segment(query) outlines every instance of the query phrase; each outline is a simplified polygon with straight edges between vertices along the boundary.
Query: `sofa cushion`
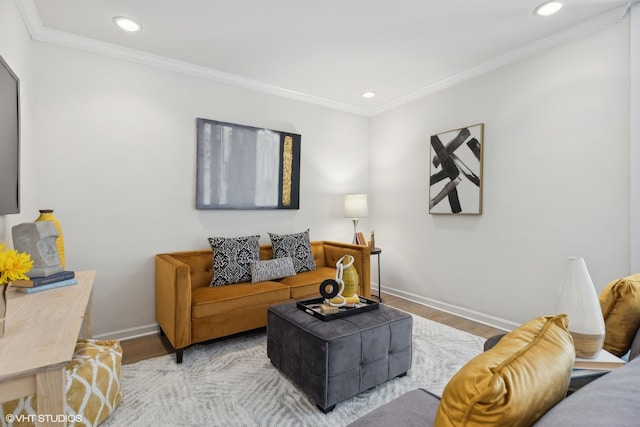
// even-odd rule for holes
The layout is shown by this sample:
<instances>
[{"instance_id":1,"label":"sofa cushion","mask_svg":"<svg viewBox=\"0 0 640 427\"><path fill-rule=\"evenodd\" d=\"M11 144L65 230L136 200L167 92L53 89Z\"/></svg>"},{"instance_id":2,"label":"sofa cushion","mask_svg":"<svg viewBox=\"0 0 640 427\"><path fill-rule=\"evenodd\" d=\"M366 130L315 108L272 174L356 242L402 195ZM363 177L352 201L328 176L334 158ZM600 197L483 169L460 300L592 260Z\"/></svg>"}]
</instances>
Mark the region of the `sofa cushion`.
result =
<instances>
[{"instance_id":1,"label":"sofa cushion","mask_svg":"<svg viewBox=\"0 0 640 427\"><path fill-rule=\"evenodd\" d=\"M210 286L218 286L251 281L251 274L250 265L251 261L258 260L259 254L259 235L249 236L232 238L214 237L208 239L213 251L213 275Z\"/></svg>"},{"instance_id":2,"label":"sofa cushion","mask_svg":"<svg viewBox=\"0 0 640 427\"><path fill-rule=\"evenodd\" d=\"M604 289L600 295L599 299L605 323L606 334L603 347L611 353L617 356L623 356L630 348L633 340L640 326L640 274L637 274L610 282Z\"/></svg>"},{"instance_id":3,"label":"sofa cushion","mask_svg":"<svg viewBox=\"0 0 640 427\"><path fill-rule=\"evenodd\" d=\"M268 260L252 261L250 265L252 282L254 283L264 281L278 279L295 275L296 273L294 268L292 259L289 257L285 257L281 258L277 258Z\"/></svg>"},{"instance_id":4,"label":"sofa cushion","mask_svg":"<svg viewBox=\"0 0 640 427\"><path fill-rule=\"evenodd\" d=\"M290 287L291 294L291 298L296 299L311 298L309 297L320 296L319 289L320 284L326 279L335 278L337 269L328 267L319 267L314 270L306 272L298 273L296 275L284 278L279 282Z\"/></svg>"},{"instance_id":5,"label":"sofa cushion","mask_svg":"<svg viewBox=\"0 0 640 427\"><path fill-rule=\"evenodd\" d=\"M640 328L636 333L630 349L629 352L628 361L634 360L639 354L640 356Z\"/></svg>"},{"instance_id":6,"label":"sofa cushion","mask_svg":"<svg viewBox=\"0 0 640 427\"><path fill-rule=\"evenodd\" d=\"M575 358L575 351L572 338L567 329L568 317L562 314L552 317L540 317L527 322L506 335L491 349L475 357L456 373L446 386L436 414L435 426L445 426L530 425L543 415L551 407L564 398L568 387Z\"/></svg>"},{"instance_id":7,"label":"sofa cushion","mask_svg":"<svg viewBox=\"0 0 640 427\"><path fill-rule=\"evenodd\" d=\"M552 408L534 425L538 427L579 427L596 426L635 427L639 425L638 418L639 418L638 391L640 387L640 360L634 360L623 366L582 387Z\"/></svg>"},{"instance_id":8,"label":"sofa cushion","mask_svg":"<svg viewBox=\"0 0 640 427\"><path fill-rule=\"evenodd\" d=\"M287 286L277 282L267 281L256 283L241 283L225 286L207 287L194 289L192 292L192 308L191 315L192 319L208 317L249 307L254 307L272 304L289 300L290 296L290 290Z\"/></svg>"},{"instance_id":9,"label":"sofa cushion","mask_svg":"<svg viewBox=\"0 0 640 427\"><path fill-rule=\"evenodd\" d=\"M440 401L438 397L424 389L418 389L408 392L362 416L347 426L348 427L395 426L413 426L428 427L433 426L435 412Z\"/></svg>"},{"instance_id":10,"label":"sofa cushion","mask_svg":"<svg viewBox=\"0 0 640 427\"><path fill-rule=\"evenodd\" d=\"M315 270L316 266L310 243L309 232L308 228L305 232L283 235L269 233L272 244L273 258L291 257L293 262L296 273Z\"/></svg>"}]
</instances>

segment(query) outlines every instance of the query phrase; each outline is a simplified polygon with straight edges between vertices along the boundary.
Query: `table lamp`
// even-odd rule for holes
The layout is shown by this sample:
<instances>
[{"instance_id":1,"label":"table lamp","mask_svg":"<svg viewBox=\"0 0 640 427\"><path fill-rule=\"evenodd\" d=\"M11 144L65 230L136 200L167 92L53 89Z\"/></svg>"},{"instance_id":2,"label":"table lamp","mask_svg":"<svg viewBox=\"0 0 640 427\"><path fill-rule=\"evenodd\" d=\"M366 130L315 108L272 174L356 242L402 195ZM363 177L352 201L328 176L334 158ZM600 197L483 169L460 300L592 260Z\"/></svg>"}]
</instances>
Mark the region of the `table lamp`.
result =
<instances>
[{"instance_id":1,"label":"table lamp","mask_svg":"<svg viewBox=\"0 0 640 427\"><path fill-rule=\"evenodd\" d=\"M366 218L368 214L367 198L366 194L346 194L344 201L344 216L353 220L354 232L353 243L357 245L357 225L360 218Z\"/></svg>"}]
</instances>

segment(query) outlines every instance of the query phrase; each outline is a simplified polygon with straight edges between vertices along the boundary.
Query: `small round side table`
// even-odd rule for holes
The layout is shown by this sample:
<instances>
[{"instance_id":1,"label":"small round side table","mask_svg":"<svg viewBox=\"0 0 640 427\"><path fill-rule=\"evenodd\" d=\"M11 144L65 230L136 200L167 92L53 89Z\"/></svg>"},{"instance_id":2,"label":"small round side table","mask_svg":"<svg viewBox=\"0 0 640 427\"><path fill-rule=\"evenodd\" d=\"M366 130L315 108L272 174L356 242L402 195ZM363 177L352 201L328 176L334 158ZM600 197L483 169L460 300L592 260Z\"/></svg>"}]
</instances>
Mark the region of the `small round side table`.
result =
<instances>
[{"instance_id":1,"label":"small round side table","mask_svg":"<svg viewBox=\"0 0 640 427\"><path fill-rule=\"evenodd\" d=\"M380 274L380 260L381 248L376 247L371 249L370 254L373 255L377 255L378 279L378 294L377 299L378 297L379 302L382 302L381 293L381 286L380 281L381 283Z\"/></svg>"}]
</instances>

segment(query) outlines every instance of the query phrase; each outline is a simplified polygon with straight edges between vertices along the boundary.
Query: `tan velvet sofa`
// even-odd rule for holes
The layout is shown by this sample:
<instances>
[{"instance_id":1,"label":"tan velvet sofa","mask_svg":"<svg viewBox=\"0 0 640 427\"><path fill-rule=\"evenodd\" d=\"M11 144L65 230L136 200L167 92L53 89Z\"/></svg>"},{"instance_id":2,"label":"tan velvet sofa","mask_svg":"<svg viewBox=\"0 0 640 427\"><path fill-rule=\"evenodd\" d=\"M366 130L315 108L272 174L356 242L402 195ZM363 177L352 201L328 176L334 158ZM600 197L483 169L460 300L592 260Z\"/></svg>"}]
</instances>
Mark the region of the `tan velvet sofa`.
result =
<instances>
[{"instance_id":1,"label":"tan velvet sofa","mask_svg":"<svg viewBox=\"0 0 640 427\"><path fill-rule=\"evenodd\" d=\"M156 320L176 352L176 361L181 364L184 349L190 345L266 326L267 308L271 305L292 300L298 300L319 297L319 284L327 278L335 278L337 261L344 255L354 256L354 264L359 276L358 295L370 298L370 247L329 241L311 241L311 247L317 268L278 280L253 283L242 283L210 287L212 272L212 249L156 254L155 284L156 298ZM271 245L260 245L260 260L273 258Z\"/></svg>"}]
</instances>

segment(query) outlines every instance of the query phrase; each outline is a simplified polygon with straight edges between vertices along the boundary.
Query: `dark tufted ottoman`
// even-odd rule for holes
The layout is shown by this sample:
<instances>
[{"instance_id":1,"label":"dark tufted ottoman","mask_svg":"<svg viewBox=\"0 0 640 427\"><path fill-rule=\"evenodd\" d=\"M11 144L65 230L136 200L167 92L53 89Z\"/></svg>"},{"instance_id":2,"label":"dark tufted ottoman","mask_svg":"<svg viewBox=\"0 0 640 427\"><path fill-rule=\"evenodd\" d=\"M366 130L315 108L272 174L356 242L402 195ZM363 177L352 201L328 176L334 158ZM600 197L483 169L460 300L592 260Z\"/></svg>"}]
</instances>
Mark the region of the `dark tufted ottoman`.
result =
<instances>
[{"instance_id":1,"label":"dark tufted ottoman","mask_svg":"<svg viewBox=\"0 0 640 427\"><path fill-rule=\"evenodd\" d=\"M328 321L319 320L296 307L296 302L270 306L267 313L267 354L273 364L311 398L322 411L326 413L332 410L336 404L395 377L402 376L411 368L412 346L412 318L409 314L381 304L378 309Z\"/></svg>"}]
</instances>

